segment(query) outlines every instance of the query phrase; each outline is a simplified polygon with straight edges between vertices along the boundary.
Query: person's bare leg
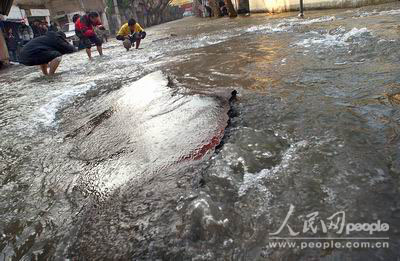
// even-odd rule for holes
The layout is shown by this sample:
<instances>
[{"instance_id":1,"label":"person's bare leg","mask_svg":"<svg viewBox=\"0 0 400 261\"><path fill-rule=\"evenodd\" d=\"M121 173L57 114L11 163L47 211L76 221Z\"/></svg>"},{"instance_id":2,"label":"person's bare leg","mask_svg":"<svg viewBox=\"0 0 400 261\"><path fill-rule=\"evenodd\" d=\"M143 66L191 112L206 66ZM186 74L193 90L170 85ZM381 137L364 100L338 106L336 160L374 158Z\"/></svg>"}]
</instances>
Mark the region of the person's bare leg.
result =
<instances>
[{"instance_id":1,"label":"person's bare leg","mask_svg":"<svg viewBox=\"0 0 400 261\"><path fill-rule=\"evenodd\" d=\"M136 49L138 49L141 41L141 39L137 39L136 42Z\"/></svg>"},{"instance_id":2,"label":"person's bare leg","mask_svg":"<svg viewBox=\"0 0 400 261\"><path fill-rule=\"evenodd\" d=\"M86 48L86 52L90 61L91 59L92 61L91 50L90 48Z\"/></svg>"},{"instance_id":3,"label":"person's bare leg","mask_svg":"<svg viewBox=\"0 0 400 261\"><path fill-rule=\"evenodd\" d=\"M97 50L100 56L102 56L103 55L102 46L96 46L97 48Z\"/></svg>"},{"instance_id":4,"label":"person's bare leg","mask_svg":"<svg viewBox=\"0 0 400 261\"><path fill-rule=\"evenodd\" d=\"M49 75L54 75L54 74L58 67L62 59L62 57L58 57L54 59L49 63L50 68L49 73Z\"/></svg>"},{"instance_id":5,"label":"person's bare leg","mask_svg":"<svg viewBox=\"0 0 400 261\"><path fill-rule=\"evenodd\" d=\"M48 75L48 70L47 72L48 66L48 64L44 64L40 65L40 68L42 72L44 75Z\"/></svg>"}]
</instances>

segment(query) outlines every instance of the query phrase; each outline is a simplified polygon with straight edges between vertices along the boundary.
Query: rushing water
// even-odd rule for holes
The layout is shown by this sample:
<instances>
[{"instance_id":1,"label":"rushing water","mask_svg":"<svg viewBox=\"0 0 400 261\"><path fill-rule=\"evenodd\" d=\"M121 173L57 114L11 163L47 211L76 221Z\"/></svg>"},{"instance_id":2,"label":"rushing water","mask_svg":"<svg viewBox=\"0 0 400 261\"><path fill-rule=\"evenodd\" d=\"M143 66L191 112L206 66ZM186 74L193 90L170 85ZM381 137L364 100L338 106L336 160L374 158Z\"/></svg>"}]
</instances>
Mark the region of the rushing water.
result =
<instances>
[{"instance_id":1,"label":"rushing water","mask_svg":"<svg viewBox=\"0 0 400 261\"><path fill-rule=\"evenodd\" d=\"M19 66L0 71L0 167L1 173L0 202L1 209L0 232L1 260L57 259L86 260L102 259L159 260L397 260L400 256L400 204L399 198L400 152L399 144L400 122L399 34L400 4L394 4L357 9L308 12L306 20L299 20L294 13L271 16L264 15L214 20L190 18L150 28L142 49L128 52L115 40L105 44L104 55L89 63L83 51L65 56L57 74L51 78L40 76L38 69ZM376 237L389 237L390 249L295 248L268 248L272 233L280 229L291 204L296 208L288 223L295 232L302 232L306 215L317 211L322 221L339 211L345 211L346 222L361 223L385 222L391 225L389 231L376 233ZM318 231L298 235L305 237L341 237L335 231L323 232L317 219ZM364 232L352 232L351 237L372 236ZM289 231L285 226L279 236L287 238ZM236 99L231 97L233 89L238 92Z\"/></svg>"}]
</instances>

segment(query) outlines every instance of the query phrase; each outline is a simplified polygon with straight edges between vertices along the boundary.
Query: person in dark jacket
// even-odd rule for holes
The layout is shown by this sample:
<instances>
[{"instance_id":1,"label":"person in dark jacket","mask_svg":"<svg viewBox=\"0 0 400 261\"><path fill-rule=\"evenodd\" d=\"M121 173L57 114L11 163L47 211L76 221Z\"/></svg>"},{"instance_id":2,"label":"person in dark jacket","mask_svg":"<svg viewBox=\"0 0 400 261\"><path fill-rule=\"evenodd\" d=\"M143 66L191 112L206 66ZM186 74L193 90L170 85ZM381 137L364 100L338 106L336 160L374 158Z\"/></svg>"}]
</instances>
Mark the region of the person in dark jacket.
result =
<instances>
[{"instance_id":1,"label":"person in dark jacket","mask_svg":"<svg viewBox=\"0 0 400 261\"><path fill-rule=\"evenodd\" d=\"M32 23L34 24L31 26L34 36L34 38L39 37L45 34L45 32L44 32L40 23L38 20L36 20Z\"/></svg>"},{"instance_id":2,"label":"person in dark jacket","mask_svg":"<svg viewBox=\"0 0 400 261\"><path fill-rule=\"evenodd\" d=\"M80 14L74 14L72 20L74 24L76 23L81 16Z\"/></svg>"},{"instance_id":3,"label":"person in dark jacket","mask_svg":"<svg viewBox=\"0 0 400 261\"><path fill-rule=\"evenodd\" d=\"M46 35L38 37L33 39L25 45L20 54L20 63L29 66L39 65L44 75L53 75L58 67L61 61L61 57L63 54L72 53L74 52L74 47L68 43L66 39L66 35L62 32L55 32L50 31Z\"/></svg>"},{"instance_id":4,"label":"person in dark jacket","mask_svg":"<svg viewBox=\"0 0 400 261\"><path fill-rule=\"evenodd\" d=\"M76 35L78 36L85 47L89 60L92 60L91 51L92 44L95 44L101 57L103 55L102 48L102 40L98 38L93 27L97 27L101 30L105 30L101 23L98 13L94 12L91 12L87 15L81 16L75 23L75 27Z\"/></svg>"},{"instance_id":5,"label":"person in dark jacket","mask_svg":"<svg viewBox=\"0 0 400 261\"><path fill-rule=\"evenodd\" d=\"M18 42L14 34L13 35L13 30L10 28L7 33L6 36L6 42L10 57L10 60L14 62L18 62L17 53L18 46Z\"/></svg>"},{"instance_id":6,"label":"person in dark jacket","mask_svg":"<svg viewBox=\"0 0 400 261\"><path fill-rule=\"evenodd\" d=\"M52 22L49 28L48 27L48 31L52 31L56 32L59 31L58 26L55 22Z\"/></svg>"},{"instance_id":7,"label":"person in dark jacket","mask_svg":"<svg viewBox=\"0 0 400 261\"><path fill-rule=\"evenodd\" d=\"M44 20L40 22L40 26L41 34L44 35L49 31L48 29L48 25L46 21L47 20Z\"/></svg>"}]
</instances>

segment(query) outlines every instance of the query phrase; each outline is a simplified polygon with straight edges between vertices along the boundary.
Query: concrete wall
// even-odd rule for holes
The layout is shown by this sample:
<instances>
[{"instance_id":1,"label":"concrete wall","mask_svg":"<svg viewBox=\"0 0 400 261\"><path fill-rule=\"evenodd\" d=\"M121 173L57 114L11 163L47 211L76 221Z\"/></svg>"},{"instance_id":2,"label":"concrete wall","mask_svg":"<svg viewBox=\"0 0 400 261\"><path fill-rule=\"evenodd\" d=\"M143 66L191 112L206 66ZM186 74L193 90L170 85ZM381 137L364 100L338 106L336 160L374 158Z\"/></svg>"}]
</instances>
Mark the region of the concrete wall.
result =
<instances>
[{"instance_id":1,"label":"concrete wall","mask_svg":"<svg viewBox=\"0 0 400 261\"><path fill-rule=\"evenodd\" d=\"M54 1L49 1L46 5L46 7L50 10L51 14L52 17L57 15L66 14L81 10L82 9L79 2L76 0L71 0L67 1L61 0L52 0Z\"/></svg>"},{"instance_id":2,"label":"concrete wall","mask_svg":"<svg viewBox=\"0 0 400 261\"><path fill-rule=\"evenodd\" d=\"M13 5L21 5L38 6L42 5L44 6L46 2L45 0L14 0L13 3Z\"/></svg>"},{"instance_id":3,"label":"concrete wall","mask_svg":"<svg viewBox=\"0 0 400 261\"><path fill-rule=\"evenodd\" d=\"M105 13L105 8L106 8L105 4L103 0L47 0L46 4L46 8L50 10L52 20L57 20L62 26L65 22L72 22L72 16L77 13L82 14L88 11L95 11L99 13L103 24L109 30L109 25L107 17ZM68 21L66 19L58 20L64 15L68 15Z\"/></svg>"},{"instance_id":4,"label":"concrete wall","mask_svg":"<svg viewBox=\"0 0 400 261\"><path fill-rule=\"evenodd\" d=\"M67 14L82 11L91 11L104 12L105 6L103 0L80 0L82 1L76 0L52 0L47 3L46 6L51 12L51 16L54 16L62 14Z\"/></svg>"},{"instance_id":5,"label":"concrete wall","mask_svg":"<svg viewBox=\"0 0 400 261\"><path fill-rule=\"evenodd\" d=\"M22 10L25 10L25 15L30 16L31 16L30 10L33 9L47 9L45 5L47 0L14 0L13 3L14 6L16 6Z\"/></svg>"},{"instance_id":6,"label":"concrete wall","mask_svg":"<svg viewBox=\"0 0 400 261\"><path fill-rule=\"evenodd\" d=\"M84 5L86 10L89 11L105 12L104 11L105 7L106 7L103 1L104 0L83 0Z\"/></svg>"},{"instance_id":7,"label":"concrete wall","mask_svg":"<svg viewBox=\"0 0 400 261\"><path fill-rule=\"evenodd\" d=\"M397 0L304 0L304 5L305 9L318 9L339 8L360 7L360 6L393 2ZM250 12L279 12L292 11L299 10L299 0L249 0Z\"/></svg>"}]
</instances>

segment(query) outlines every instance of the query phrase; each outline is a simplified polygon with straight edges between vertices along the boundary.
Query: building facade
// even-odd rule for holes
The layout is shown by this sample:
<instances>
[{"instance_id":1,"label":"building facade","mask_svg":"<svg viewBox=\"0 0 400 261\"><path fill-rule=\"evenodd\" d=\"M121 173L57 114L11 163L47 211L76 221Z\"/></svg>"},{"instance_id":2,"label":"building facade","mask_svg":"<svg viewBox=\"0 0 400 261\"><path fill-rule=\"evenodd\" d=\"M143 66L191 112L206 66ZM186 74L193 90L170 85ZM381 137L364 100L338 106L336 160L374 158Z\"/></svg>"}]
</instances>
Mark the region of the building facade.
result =
<instances>
[{"instance_id":1,"label":"building facade","mask_svg":"<svg viewBox=\"0 0 400 261\"><path fill-rule=\"evenodd\" d=\"M239 8L248 6L249 12L272 12L270 13L278 12L295 11L299 10L299 4L300 0L232 0L235 7L239 9ZM358 7L368 5L379 4L393 2L396 0L303 0L305 9L316 9L345 8Z\"/></svg>"},{"instance_id":2,"label":"building facade","mask_svg":"<svg viewBox=\"0 0 400 261\"><path fill-rule=\"evenodd\" d=\"M72 21L73 15L77 13L82 14L89 11L95 11L99 13L104 24L108 29L108 21L104 10L106 6L103 0L14 0L10 13L6 19L15 21L16 20L24 20L26 24L30 24L35 20L45 20L49 23L51 22L49 21L56 22L61 26Z\"/></svg>"},{"instance_id":3,"label":"building facade","mask_svg":"<svg viewBox=\"0 0 400 261\"><path fill-rule=\"evenodd\" d=\"M171 4L169 5L176 6L177 6L186 10L190 10L191 12L193 4L193 0L172 0Z\"/></svg>"},{"instance_id":4,"label":"building facade","mask_svg":"<svg viewBox=\"0 0 400 261\"><path fill-rule=\"evenodd\" d=\"M105 11L106 6L104 0L13 0L15 1L5 0L1 0L2 6L6 1L8 5L12 3L11 9L6 16L4 11L0 18L0 62L8 63L8 52L4 42L4 35L6 31L12 30L12 34L16 37L18 44L17 57L21 47L34 37L32 24L36 21L50 25L50 22L56 22L62 29L65 24L67 29L71 27L67 24L72 22L72 18L75 13L84 14L89 11L95 11L99 13L104 26L108 29L108 20ZM4 9L1 5L0 7Z\"/></svg>"},{"instance_id":5,"label":"building facade","mask_svg":"<svg viewBox=\"0 0 400 261\"><path fill-rule=\"evenodd\" d=\"M9 21L22 21L27 24L28 24L34 20L46 20L49 24L50 20L50 11L45 6L45 0L14 0L13 5L6 19Z\"/></svg>"},{"instance_id":6,"label":"building facade","mask_svg":"<svg viewBox=\"0 0 400 261\"><path fill-rule=\"evenodd\" d=\"M62 26L67 23L72 23L72 18L74 14L83 14L87 12L92 11L98 12L105 27L108 28L108 20L105 11L106 6L104 0L47 0L45 5L50 11L51 16L51 20L56 22Z\"/></svg>"},{"instance_id":7,"label":"building facade","mask_svg":"<svg viewBox=\"0 0 400 261\"><path fill-rule=\"evenodd\" d=\"M16 52L17 54L17 58L13 62L18 61L18 55L19 52L23 45L33 38L33 32L31 27L29 26L33 21L38 20L45 23L50 23L50 12L45 6L45 1L39 0L14 0L12 5L10 11L5 15L0 16L0 29L3 35L7 35L10 30L12 34L16 39L18 43ZM2 50L2 54L0 56L5 57L7 52ZM5 62L8 63L9 56ZM6 59L0 58L4 61Z\"/></svg>"},{"instance_id":8,"label":"building facade","mask_svg":"<svg viewBox=\"0 0 400 261\"><path fill-rule=\"evenodd\" d=\"M237 11L246 12L251 12L255 13L260 12L264 12L275 13L293 11L298 11L300 7L300 0L231 0L233 5ZM394 2L397 0L303 0L305 10L318 9L350 8L369 5L380 4ZM204 16L204 6L208 4L208 0L193 0L193 13L198 16ZM179 3L187 0L173 0L173 3Z\"/></svg>"}]
</instances>

